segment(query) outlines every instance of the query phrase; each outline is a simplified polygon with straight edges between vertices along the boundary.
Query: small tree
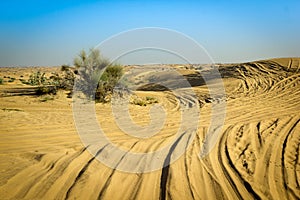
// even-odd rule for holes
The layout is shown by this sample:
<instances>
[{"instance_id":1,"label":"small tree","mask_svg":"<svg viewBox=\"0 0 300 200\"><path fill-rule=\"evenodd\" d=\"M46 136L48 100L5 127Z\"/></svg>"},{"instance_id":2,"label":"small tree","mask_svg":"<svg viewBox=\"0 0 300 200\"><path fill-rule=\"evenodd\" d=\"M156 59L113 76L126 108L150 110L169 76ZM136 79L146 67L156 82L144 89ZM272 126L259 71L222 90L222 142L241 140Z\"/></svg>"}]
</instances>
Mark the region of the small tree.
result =
<instances>
[{"instance_id":1,"label":"small tree","mask_svg":"<svg viewBox=\"0 0 300 200\"><path fill-rule=\"evenodd\" d=\"M111 65L108 60L104 58L100 55L100 51L96 49L91 49L88 55L83 49L80 53L74 60L74 66L78 69L79 77L79 81L77 87L88 97L95 97L95 101L106 102L106 97L113 92L113 89L116 85L123 74L123 70L121 66L117 65ZM103 73L100 78L100 74Z\"/></svg>"}]
</instances>

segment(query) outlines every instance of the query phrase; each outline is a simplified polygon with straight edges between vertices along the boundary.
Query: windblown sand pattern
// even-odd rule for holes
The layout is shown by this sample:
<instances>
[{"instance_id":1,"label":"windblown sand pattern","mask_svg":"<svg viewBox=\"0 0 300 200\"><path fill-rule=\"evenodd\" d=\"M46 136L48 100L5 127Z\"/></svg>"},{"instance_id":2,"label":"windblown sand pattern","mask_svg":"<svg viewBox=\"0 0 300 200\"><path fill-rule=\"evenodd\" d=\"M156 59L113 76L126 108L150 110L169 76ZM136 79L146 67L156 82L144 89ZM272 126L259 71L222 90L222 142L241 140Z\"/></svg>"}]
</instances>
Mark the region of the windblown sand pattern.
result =
<instances>
[{"instance_id":1,"label":"windblown sand pattern","mask_svg":"<svg viewBox=\"0 0 300 200\"><path fill-rule=\"evenodd\" d=\"M277 59L238 64L219 65L219 70L223 78L226 96L221 99L210 97L208 90L200 75L191 67L177 69L188 78L197 96L201 114L198 128L194 139L183 155L175 162L159 170L147 173L127 173L110 168L101 163L90 154L81 142L76 130L72 110L72 99L67 99L63 91L52 100L41 102L39 97L8 93L14 89L28 87L17 81L0 86L0 138L0 199L300 199L300 104L300 58L290 59ZM179 100L175 98L171 91L153 91L144 88L138 95L155 97L166 110L167 115L163 129L156 135L148 139L140 139L123 134L114 121L110 104L95 104L99 123L112 142L130 152L150 152L169 143L178 130L180 122L179 114L179 105L182 100L187 106L196 99L186 97ZM226 101L226 115L225 122L214 149L201 160L199 154L210 123L212 102L218 102ZM149 106L143 107L135 105L129 105L131 117L136 124L145 125L149 123ZM1 78L8 74L17 78L29 69L18 70L3 68L0 71ZM164 161L168 164L173 152L171 148ZM105 146L98 150L98 154L107 153ZM125 153L117 163L123 162L127 159Z\"/></svg>"}]
</instances>

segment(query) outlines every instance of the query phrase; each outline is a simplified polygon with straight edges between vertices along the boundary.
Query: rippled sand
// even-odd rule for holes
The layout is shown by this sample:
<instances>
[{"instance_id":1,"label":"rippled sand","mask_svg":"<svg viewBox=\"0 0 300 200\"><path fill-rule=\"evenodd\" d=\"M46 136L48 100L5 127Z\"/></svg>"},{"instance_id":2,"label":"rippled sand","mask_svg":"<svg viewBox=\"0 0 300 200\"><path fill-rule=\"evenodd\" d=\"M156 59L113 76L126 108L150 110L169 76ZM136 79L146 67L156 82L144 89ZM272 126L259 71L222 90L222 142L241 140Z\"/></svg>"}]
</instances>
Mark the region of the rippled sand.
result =
<instances>
[{"instance_id":1,"label":"rippled sand","mask_svg":"<svg viewBox=\"0 0 300 200\"><path fill-rule=\"evenodd\" d=\"M0 199L197 199L300 199L300 123L300 104L300 58L278 59L239 64L220 65L219 70L223 78L226 96L219 98L210 97L208 89L200 75L192 68L177 67L181 74L188 78L196 95L177 99L171 91L152 91L148 88L138 92L139 96L151 96L157 98L160 105L164 106L166 113L165 123L161 131L151 138L143 139L124 134L118 127L112 114L110 104L96 104L97 119L106 135L117 146L131 152L151 152L163 147L173 141L182 120L180 119L181 105L188 107L198 106L201 114L197 129L192 131L195 135L190 141L183 132L179 139L190 144L183 155L177 160L161 169L146 173L133 173L123 172L106 166L93 157L82 143L77 133L72 110L72 99L67 99L65 92L60 92L53 99L42 103L41 97L22 95L11 96L10 91L15 88L26 88L18 80L22 74L25 79L34 69L16 69L0 68L0 77L7 76L15 77L17 81L0 85ZM209 128L212 115L212 105L226 102L226 115L224 124L214 147L208 155L201 159L199 157L204 140ZM145 126L150 122L149 110L151 105L143 107L130 104L129 108L132 120L137 124ZM170 148L164 159L166 163L170 161L175 150ZM126 153L116 163L126 162ZM98 154L107 154L105 147ZM141 163L136 166L141 168L146 163ZM47 68L48 72L59 69ZM146 162L156 162L155 158ZM213 79L210 84L214 84Z\"/></svg>"}]
</instances>

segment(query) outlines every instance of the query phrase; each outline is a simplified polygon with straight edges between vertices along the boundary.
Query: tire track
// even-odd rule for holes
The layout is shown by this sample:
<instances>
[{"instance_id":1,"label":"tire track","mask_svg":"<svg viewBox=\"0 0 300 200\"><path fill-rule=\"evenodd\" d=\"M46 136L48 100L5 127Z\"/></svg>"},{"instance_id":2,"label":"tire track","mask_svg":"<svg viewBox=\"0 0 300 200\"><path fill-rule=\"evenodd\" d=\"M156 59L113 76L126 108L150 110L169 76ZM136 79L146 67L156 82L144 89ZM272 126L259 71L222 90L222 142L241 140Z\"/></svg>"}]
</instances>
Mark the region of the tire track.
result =
<instances>
[{"instance_id":1,"label":"tire track","mask_svg":"<svg viewBox=\"0 0 300 200\"><path fill-rule=\"evenodd\" d=\"M282 147L282 153L281 158L282 156L281 162L282 168L282 174L284 186L284 188L290 192L295 199L299 199L300 198L298 195L297 197L297 192L294 191L287 183L289 182L287 173L286 168L285 162L286 162L285 156L287 145L287 143L292 133L300 121L300 119L298 119L292 126L288 132L283 142Z\"/></svg>"},{"instance_id":2,"label":"tire track","mask_svg":"<svg viewBox=\"0 0 300 200\"><path fill-rule=\"evenodd\" d=\"M243 199L242 196L239 191L237 187L227 170L222 159L222 155L223 149L221 149L224 148L226 154L226 147L225 138L228 132L226 130L222 135L218 144L218 159L218 163L221 169L221 171L224 175L224 177L226 181L230 186L230 190L236 195L231 194L233 198L234 195L237 199ZM230 166L234 164L230 163L231 161L228 160ZM225 146L223 147L223 143ZM224 186L225 185L221 186L224 187ZM231 199L230 197L229 199Z\"/></svg>"},{"instance_id":3,"label":"tire track","mask_svg":"<svg viewBox=\"0 0 300 200\"><path fill-rule=\"evenodd\" d=\"M44 194L49 186L47 182L47 174L51 173L50 174L50 179L52 174L54 182L64 171L71 161L80 155L85 151L84 147L82 150L69 157L64 160L62 159L66 156L64 155L62 156L54 162L51 162L45 166L47 167L39 173L37 173L33 174L31 178L27 180L26 184L23 184L19 191L14 194L14 198L19 199L26 197L32 190L33 193L37 193L40 195ZM41 168L43 167L38 167L43 163L42 161L30 167L29 167L22 172L16 175L16 179L18 179L28 175L28 172L34 171L35 167ZM41 183L44 178L46 184L39 184ZM40 188L36 192L35 187L39 187ZM14 181L11 184L15 185ZM60 165L59 162L63 162Z\"/></svg>"},{"instance_id":4,"label":"tire track","mask_svg":"<svg viewBox=\"0 0 300 200\"><path fill-rule=\"evenodd\" d=\"M227 136L225 142L224 148L225 146L225 154L227 159L230 166L237 175L237 177L239 180L239 181L243 183L248 192L252 195L254 199L258 200L262 199L261 198L254 190L249 182L242 178L241 174L239 172L233 163L230 157L227 144ZM232 186L233 184L236 187L232 180L230 180ZM240 199L243 199L241 195L239 194ZM223 170L226 170L224 166ZM228 176L227 174L226 176Z\"/></svg>"},{"instance_id":5,"label":"tire track","mask_svg":"<svg viewBox=\"0 0 300 200\"><path fill-rule=\"evenodd\" d=\"M160 181L160 200L165 200L166 198L167 188L167 184L169 172L171 157L171 156L175 149L177 145L181 139L184 135L186 133L183 133L174 143L171 147L165 159L163 166L164 166L162 170Z\"/></svg>"},{"instance_id":6,"label":"tire track","mask_svg":"<svg viewBox=\"0 0 300 200\"><path fill-rule=\"evenodd\" d=\"M205 158L199 160L198 155L210 123L209 118L212 100L206 86L197 86L198 99L185 93L179 98L169 91L160 94L163 104L171 117L162 133L148 140L141 141L121 137L118 131L115 136L110 126L110 119L103 119L106 123L106 128L112 132L112 138L121 144L127 142L129 151L120 155L116 160L116 168L125 162L128 152L133 151L150 152L163 146L173 135L177 122L174 116L182 109L188 109L197 105L198 100L202 104L201 109L202 120L192 145L181 158L172 165L170 163L178 148L188 136L184 133L173 143L164 159L164 167L159 171L146 174L127 174L105 166L95 161L95 157L90 157L85 149L74 148L73 140L79 143L77 138L72 138L72 142L66 140L75 133L72 119L65 124L66 113L71 112L70 108L64 109L67 104L62 100L55 100L47 104L42 104L31 99L27 100L31 105L18 105L14 98L18 97L7 97L2 101L7 108L16 108L24 110L24 114L3 112L0 113L5 120L0 128L2 150L1 161L5 161L6 156L20 156L20 159L11 159L2 165L4 173L12 173L0 179L4 184L0 186L0 199L71 199L79 198L106 199L112 198L115 192L121 191L116 196L126 199L150 198L155 199L178 199L184 197L194 199L300 199L300 188L299 128L300 68L299 59L284 59L271 61L263 61L241 64L229 64L221 68L228 92L226 99L228 103L226 125L214 150ZM19 125L7 127L13 118L21 119ZM7 170L11 163L15 165L19 164L25 166L23 170L14 166L11 171ZM97 151L96 155L102 155L108 148L105 146ZM147 123L144 117L138 117L137 122ZM155 162L155 158L149 158L148 162ZM55 111L51 111L52 106L57 106ZM105 108L101 108L103 113L107 114ZM65 153L70 147L72 153ZM30 153L37 149L40 153Z\"/></svg>"},{"instance_id":7,"label":"tire track","mask_svg":"<svg viewBox=\"0 0 300 200\"><path fill-rule=\"evenodd\" d=\"M108 144L107 144L99 150L97 152L95 156L94 156L89 160L88 161L78 173L74 181L67 191L64 199L69 199L70 194L72 191L74 187L79 180L83 174L87 169L90 165L92 161L94 161L97 156L104 150L107 145L108 147Z\"/></svg>"},{"instance_id":8,"label":"tire track","mask_svg":"<svg viewBox=\"0 0 300 200\"><path fill-rule=\"evenodd\" d=\"M114 174L116 170L116 169L122 161L131 150L138 142L135 142L125 154L121 157L119 161L113 169L112 173L111 173L106 181L105 185L103 187L100 191L98 195L98 198L96 199L100 199L104 196L107 189L108 188L111 181L112 177Z\"/></svg>"}]
</instances>

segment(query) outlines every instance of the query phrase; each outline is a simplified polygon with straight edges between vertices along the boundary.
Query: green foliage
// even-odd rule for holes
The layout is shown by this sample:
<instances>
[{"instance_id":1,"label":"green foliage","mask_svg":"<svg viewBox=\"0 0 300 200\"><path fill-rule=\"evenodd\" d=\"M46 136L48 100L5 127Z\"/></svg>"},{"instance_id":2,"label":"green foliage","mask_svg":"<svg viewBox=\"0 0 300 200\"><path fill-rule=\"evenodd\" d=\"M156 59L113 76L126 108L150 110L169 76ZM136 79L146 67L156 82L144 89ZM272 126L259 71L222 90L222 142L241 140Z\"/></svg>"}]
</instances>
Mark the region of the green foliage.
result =
<instances>
[{"instance_id":1,"label":"green foliage","mask_svg":"<svg viewBox=\"0 0 300 200\"><path fill-rule=\"evenodd\" d=\"M70 90L70 92L73 88L75 77L75 75L71 68L72 67L67 67L65 66L63 71L61 75L57 73L51 73L53 74L49 77L50 78L46 77L45 73L42 73L39 71L32 73L27 81L23 79L18 79L24 84L28 84L34 86L38 86L36 90L36 94L40 95L47 94L56 94L58 89Z\"/></svg>"},{"instance_id":2,"label":"green foliage","mask_svg":"<svg viewBox=\"0 0 300 200\"><path fill-rule=\"evenodd\" d=\"M74 85L75 75L72 69L73 68L66 68L65 70L64 68L62 75L61 75L57 73L52 73L52 77L51 75L50 78L51 82L50 80L51 85L55 85L58 89L62 89L71 91L72 90Z\"/></svg>"},{"instance_id":3,"label":"green foliage","mask_svg":"<svg viewBox=\"0 0 300 200\"><path fill-rule=\"evenodd\" d=\"M134 105L145 106L147 105L146 101L145 101L141 99L134 99L133 102Z\"/></svg>"},{"instance_id":4,"label":"green foliage","mask_svg":"<svg viewBox=\"0 0 300 200\"><path fill-rule=\"evenodd\" d=\"M148 96L144 97L146 98L136 97L131 101L132 104L142 106L146 106L151 104L158 103L158 100L156 98Z\"/></svg>"},{"instance_id":5,"label":"green foliage","mask_svg":"<svg viewBox=\"0 0 300 200\"><path fill-rule=\"evenodd\" d=\"M45 73L41 73L39 70L38 72L31 74L27 82L27 84L34 86L39 85L49 85L47 78L45 77Z\"/></svg>"},{"instance_id":6,"label":"green foliage","mask_svg":"<svg viewBox=\"0 0 300 200\"><path fill-rule=\"evenodd\" d=\"M22 83L27 84L34 86L38 86L35 91L37 95L50 94L56 94L57 92L57 88L55 84L56 83L50 80L52 79L47 78L45 75L45 73L42 73L39 71L36 72L31 74L28 80L28 81L23 80Z\"/></svg>"},{"instance_id":7,"label":"green foliage","mask_svg":"<svg viewBox=\"0 0 300 200\"><path fill-rule=\"evenodd\" d=\"M0 78L0 84L3 84L3 80L4 79Z\"/></svg>"},{"instance_id":8,"label":"green foliage","mask_svg":"<svg viewBox=\"0 0 300 200\"><path fill-rule=\"evenodd\" d=\"M123 74L123 70L122 66L118 65L111 65L107 67L103 73L100 79L100 81L107 82L111 82L116 84L116 82L120 79Z\"/></svg>"},{"instance_id":9,"label":"green foliage","mask_svg":"<svg viewBox=\"0 0 300 200\"><path fill-rule=\"evenodd\" d=\"M84 68L89 71L92 70L92 71L96 70L100 70L104 68L109 65L109 61L101 56L100 51L97 49L90 49L88 56L87 54L83 49L80 53L74 60L74 64L76 68Z\"/></svg>"},{"instance_id":10,"label":"green foliage","mask_svg":"<svg viewBox=\"0 0 300 200\"><path fill-rule=\"evenodd\" d=\"M119 65L114 65L110 64L108 60L104 58L100 55L100 51L96 49L91 49L88 55L84 50L74 59L74 65L78 68L79 76L79 82L78 86L81 91L88 97L94 97L97 102L105 102L109 101L109 97L112 95L114 87L115 87L123 74L123 68ZM93 90L96 88L96 91Z\"/></svg>"},{"instance_id":11,"label":"green foliage","mask_svg":"<svg viewBox=\"0 0 300 200\"><path fill-rule=\"evenodd\" d=\"M147 104L151 104L158 103L158 100L156 98L148 96L145 97L147 98L145 98L147 102Z\"/></svg>"},{"instance_id":12,"label":"green foliage","mask_svg":"<svg viewBox=\"0 0 300 200\"><path fill-rule=\"evenodd\" d=\"M123 69L121 66L117 65L112 65L107 67L101 76L97 86L95 97L96 100L101 102L105 102L109 101L108 95L111 95L113 92L114 87L115 87L122 76L123 74Z\"/></svg>"}]
</instances>

